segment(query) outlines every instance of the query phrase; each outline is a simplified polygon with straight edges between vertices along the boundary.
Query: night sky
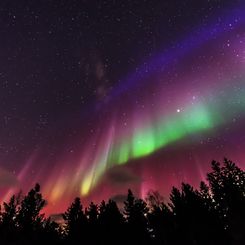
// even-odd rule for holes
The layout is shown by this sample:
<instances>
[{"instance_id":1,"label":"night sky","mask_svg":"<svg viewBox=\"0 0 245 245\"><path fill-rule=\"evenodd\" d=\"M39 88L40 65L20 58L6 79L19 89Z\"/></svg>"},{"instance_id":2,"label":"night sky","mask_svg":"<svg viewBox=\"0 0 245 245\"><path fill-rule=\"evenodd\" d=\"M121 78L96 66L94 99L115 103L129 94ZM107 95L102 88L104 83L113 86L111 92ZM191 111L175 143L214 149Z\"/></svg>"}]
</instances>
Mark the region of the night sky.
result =
<instances>
[{"instance_id":1,"label":"night sky","mask_svg":"<svg viewBox=\"0 0 245 245\"><path fill-rule=\"evenodd\" d=\"M156 189L167 198L172 185L179 186L183 180L197 186L210 168L211 159L222 161L223 157L230 158L241 167L245 166L245 7L244 1L206 0L117 0L105 1L87 0L10 0L0 0L0 200L4 201L20 190L27 191L38 181L41 185L41 191L48 202L46 213L63 212L75 196L80 196L85 204L92 200L96 202L109 198L121 201L130 187L137 196L144 197L150 189Z\"/></svg>"}]
</instances>

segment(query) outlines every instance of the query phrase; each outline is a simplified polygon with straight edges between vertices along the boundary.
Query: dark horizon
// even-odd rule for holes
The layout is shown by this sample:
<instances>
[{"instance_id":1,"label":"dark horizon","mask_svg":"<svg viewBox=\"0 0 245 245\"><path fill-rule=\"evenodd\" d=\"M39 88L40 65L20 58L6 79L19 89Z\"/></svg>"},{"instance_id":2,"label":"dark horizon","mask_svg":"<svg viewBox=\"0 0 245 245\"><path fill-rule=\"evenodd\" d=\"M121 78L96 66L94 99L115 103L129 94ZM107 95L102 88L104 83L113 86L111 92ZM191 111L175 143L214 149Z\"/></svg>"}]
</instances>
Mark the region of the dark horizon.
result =
<instances>
[{"instance_id":1,"label":"dark horizon","mask_svg":"<svg viewBox=\"0 0 245 245\"><path fill-rule=\"evenodd\" d=\"M130 188L137 197L145 199L149 190L160 189L162 195L167 197L173 186L180 187L182 182L187 182L196 188L210 170L209 163L214 159L221 161L224 156L229 157L243 169L245 165L245 133L244 129L245 117L245 3L241 0L230 1L226 0L207 1L187 0L132 0L118 1L96 0L22 0L1 0L0 5L0 168L0 202L6 201L20 189L26 194L30 187L40 182L43 196L47 199L48 205L45 210L47 214L64 212L75 196L79 197L86 206L93 200L97 202L114 197L121 197Z\"/></svg>"}]
</instances>

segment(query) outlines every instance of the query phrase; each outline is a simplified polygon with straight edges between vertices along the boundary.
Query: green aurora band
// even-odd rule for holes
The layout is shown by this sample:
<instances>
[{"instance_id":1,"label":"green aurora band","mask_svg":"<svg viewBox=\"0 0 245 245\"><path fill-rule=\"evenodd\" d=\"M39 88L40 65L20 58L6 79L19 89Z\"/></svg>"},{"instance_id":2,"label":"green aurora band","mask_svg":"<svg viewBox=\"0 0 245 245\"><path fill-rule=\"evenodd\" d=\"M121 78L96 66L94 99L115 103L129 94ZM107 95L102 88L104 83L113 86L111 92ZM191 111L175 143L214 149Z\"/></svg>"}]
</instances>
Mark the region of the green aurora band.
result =
<instances>
[{"instance_id":1,"label":"green aurora band","mask_svg":"<svg viewBox=\"0 0 245 245\"><path fill-rule=\"evenodd\" d=\"M233 86L228 87L220 93L216 93L217 97L214 104L211 96L207 96L204 101L193 104L169 117L161 117L151 124L141 128L137 128L131 136L120 140L120 143L114 143L113 137L110 139L108 144L98 160L95 162L88 175L86 175L81 184L81 195L86 195L96 186L103 175L108 169L114 166L125 164L131 160L147 156L169 145L190 135L207 131L213 129L218 126L232 121L234 112L245 113L245 90L244 83L239 82L239 87L243 89L236 91Z\"/></svg>"}]
</instances>

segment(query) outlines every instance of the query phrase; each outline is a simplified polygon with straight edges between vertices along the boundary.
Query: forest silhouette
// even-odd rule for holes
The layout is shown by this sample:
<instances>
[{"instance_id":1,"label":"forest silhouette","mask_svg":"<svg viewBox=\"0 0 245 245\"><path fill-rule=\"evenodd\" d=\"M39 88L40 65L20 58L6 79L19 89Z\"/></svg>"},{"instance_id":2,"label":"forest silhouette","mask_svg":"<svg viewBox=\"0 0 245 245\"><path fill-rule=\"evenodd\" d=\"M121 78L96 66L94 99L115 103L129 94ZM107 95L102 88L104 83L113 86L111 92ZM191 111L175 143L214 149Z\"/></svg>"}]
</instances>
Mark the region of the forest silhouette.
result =
<instances>
[{"instance_id":1,"label":"forest silhouette","mask_svg":"<svg viewBox=\"0 0 245 245\"><path fill-rule=\"evenodd\" d=\"M38 244L99 244L117 244L121 245L126 244L175 245L179 244L190 245L240 245L245 244L245 172L230 160L225 159L222 164L216 161L211 162L211 172L207 174L206 182L200 182L200 187L196 189L188 183L183 183L180 189L173 187L167 204L158 191L151 191L145 199L137 198L129 189L123 210L119 209L117 203L112 200L98 204L91 202L89 206L84 208L79 197L75 198L63 215L64 224L60 225L45 216L41 211L47 203L42 196L39 183L25 195L13 195L7 203L2 203L0 215L0 244Z\"/></svg>"}]
</instances>

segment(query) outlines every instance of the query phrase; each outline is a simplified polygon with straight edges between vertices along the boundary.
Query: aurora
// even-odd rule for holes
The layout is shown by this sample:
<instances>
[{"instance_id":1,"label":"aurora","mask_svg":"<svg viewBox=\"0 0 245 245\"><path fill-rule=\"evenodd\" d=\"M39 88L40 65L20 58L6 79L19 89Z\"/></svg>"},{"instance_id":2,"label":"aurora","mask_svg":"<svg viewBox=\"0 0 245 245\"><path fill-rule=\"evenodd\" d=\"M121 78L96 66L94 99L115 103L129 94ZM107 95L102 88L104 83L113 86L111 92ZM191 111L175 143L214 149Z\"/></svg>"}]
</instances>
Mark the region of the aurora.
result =
<instances>
[{"instance_id":1,"label":"aurora","mask_svg":"<svg viewBox=\"0 0 245 245\"><path fill-rule=\"evenodd\" d=\"M113 5L94 4L90 1L74 1L74 5L69 6L69 11L60 3L49 5L57 11L54 16L48 6L43 7L37 3L21 10L15 9L3 11L2 36L4 37L0 46L2 56L0 74L2 107L1 111L0 150L0 185L1 201L7 201L12 194L27 190L36 183L40 183L44 196L48 201L46 213L62 212L75 196L81 197L84 204L109 199L121 200L128 187L132 189L136 196L144 197L151 189L159 190L164 197L168 195L172 185L179 186L183 181L195 185L205 178L205 173L209 172L209 164L213 159L221 160L224 156L244 166L245 129L245 6L242 1L226 3L222 1L190 1L175 5L176 1L163 1L157 6L150 1L140 1L134 6L131 1L126 1L123 5L115 0ZM95 18L94 11L100 16ZM30 18L27 24L24 18Z\"/></svg>"}]
</instances>

